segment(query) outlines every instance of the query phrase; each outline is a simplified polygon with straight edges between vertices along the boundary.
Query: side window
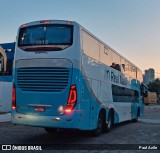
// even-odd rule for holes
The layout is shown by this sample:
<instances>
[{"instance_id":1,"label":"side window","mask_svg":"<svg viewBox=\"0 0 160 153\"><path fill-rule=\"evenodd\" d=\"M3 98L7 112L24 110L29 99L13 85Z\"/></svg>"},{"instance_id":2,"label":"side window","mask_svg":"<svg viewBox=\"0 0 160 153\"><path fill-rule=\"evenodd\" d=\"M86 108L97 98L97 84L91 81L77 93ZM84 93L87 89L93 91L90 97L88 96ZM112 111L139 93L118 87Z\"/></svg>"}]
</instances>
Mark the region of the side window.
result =
<instances>
[{"instance_id":1,"label":"side window","mask_svg":"<svg viewBox=\"0 0 160 153\"><path fill-rule=\"evenodd\" d=\"M136 67L134 66L133 65L131 70L132 72L132 78L135 79L136 79Z\"/></svg>"},{"instance_id":2,"label":"side window","mask_svg":"<svg viewBox=\"0 0 160 153\"><path fill-rule=\"evenodd\" d=\"M99 41L98 41L93 37L84 31L82 29L82 46L84 53L85 54L90 57L97 60L98 62L99 60L99 45L100 45Z\"/></svg>"},{"instance_id":3,"label":"side window","mask_svg":"<svg viewBox=\"0 0 160 153\"><path fill-rule=\"evenodd\" d=\"M100 62L101 62L109 66L112 64L112 60L111 55L112 57L112 52L109 48L104 46L104 45L100 43Z\"/></svg>"},{"instance_id":4,"label":"side window","mask_svg":"<svg viewBox=\"0 0 160 153\"><path fill-rule=\"evenodd\" d=\"M121 70L124 74L126 70L126 61L122 56L121 59Z\"/></svg>"},{"instance_id":5,"label":"side window","mask_svg":"<svg viewBox=\"0 0 160 153\"><path fill-rule=\"evenodd\" d=\"M112 53L111 49L110 49L106 47L105 47L104 51L106 59L105 57L105 60L107 65L110 66L112 63Z\"/></svg>"},{"instance_id":6,"label":"side window","mask_svg":"<svg viewBox=\"0 0 160 153\"><path fill-rule=\"evenodd\" d=\"M130 102L128 103L133 102L134 96L136 97L134 98L138 98L136 96L138 95L134 95L134 91L134 90L123 87L118 86L116 85L112 85L112 92L113 98L113 102Z\"/></svg>"},{"instance_id":7,"label":"side window","mask_svg":"<svg viewBox=\"0 0 160 153\"><path fill-rule=\"evenodd\" d=\"M126 61L125 68L125 74L129 79L129 70L130 66L128 61Z\"/></svg>"},{"instance_id":8,"label":"side window","mask_svg":"<svg viewBox=\"0 0 160 153\"><path fill-rule=\"evenodd\" d=\"M127 68L128 72L127 73L131 80L132 79L136 79L136 67L129 62L128 63L128 70Z\"/></svg>"},{"instance_id":9,"label":"side window","mask_svg":"<svg viewBox=\"0 0 160 153\"><path fill-rule=\"evenodd\" d=\"M113 63L112 67L119 71L121 71L120 62L121 64L120 60L120 57L117 53L113 52L112 53L112 65Z\"/></svg>"},{"instance_id":10,"label":"side window","mask_svg":"<svg viewBox=\"0 0 160 153\"><path fill-rule=\"evenodd\" d=\"M137 69L137 81L138 79L141 83L143 80L143 75L141 71L142 70Z\"/></svg>"}]
</instances>

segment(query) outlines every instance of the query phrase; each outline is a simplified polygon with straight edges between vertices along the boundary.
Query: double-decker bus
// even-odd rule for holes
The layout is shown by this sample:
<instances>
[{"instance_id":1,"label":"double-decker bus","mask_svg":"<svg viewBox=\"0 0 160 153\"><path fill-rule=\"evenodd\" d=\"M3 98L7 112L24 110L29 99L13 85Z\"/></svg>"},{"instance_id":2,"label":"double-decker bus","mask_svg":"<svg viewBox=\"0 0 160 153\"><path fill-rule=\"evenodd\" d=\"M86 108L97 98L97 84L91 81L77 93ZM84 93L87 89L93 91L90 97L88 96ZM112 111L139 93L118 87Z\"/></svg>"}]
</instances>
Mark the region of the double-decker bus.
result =
<instances>
[{"instance_id":1,"label":"double-decker bus","mask_svg":"<svg viewBox=\"0 0 160 153\"><path fill-rule=\"evenodd\" d=\"M46 131L52 133L60 129L76 129L92 131L92 134L97 136L104 132L108 131L112 128L114 124L128 120L132 120L136 121L143 113L143 109L142 96L143 92L142 79L142 73L138 67L137 67L87 30L77 23L73 21L49 20L43 20L24 24L19 27L15 50L14 71L14 77L12 93L12 118L11 120L13 124L19 124L44 127Z\"/></svg>"},{"instance_id":2,"label":"double-decker bus","mask_svg":"<svg viewBox=\"0 0 160 153\"><path fill-rule=\"evenodd\" d=\"M12 89L12 84L13 77L12 72L12 68L14 56L14 53L15 43L3 43L1 44L0 45L0 112L10 112L11 110Z\"/></svg>"}]
</instances>

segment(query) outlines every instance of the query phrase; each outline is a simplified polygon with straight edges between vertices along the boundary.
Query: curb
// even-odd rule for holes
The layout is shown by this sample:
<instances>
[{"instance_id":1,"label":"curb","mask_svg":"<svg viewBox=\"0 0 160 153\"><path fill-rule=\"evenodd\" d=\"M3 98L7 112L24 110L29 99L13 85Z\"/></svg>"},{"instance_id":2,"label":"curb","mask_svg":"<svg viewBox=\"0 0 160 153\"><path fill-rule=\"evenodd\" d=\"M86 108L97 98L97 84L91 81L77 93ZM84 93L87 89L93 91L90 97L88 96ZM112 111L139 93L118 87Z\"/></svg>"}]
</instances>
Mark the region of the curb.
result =
<instances>
[{"instance_id":1,"label":"curb","mask_svg":"<svg viewBox=\"0 0 160 153\"><path fill-rule=\"evenodd\" d=\"M151 119L138 119L138 121L146 123L159 124L160 124L160 120L153 119L155 120Z\"/></svg>"}]
</instances>

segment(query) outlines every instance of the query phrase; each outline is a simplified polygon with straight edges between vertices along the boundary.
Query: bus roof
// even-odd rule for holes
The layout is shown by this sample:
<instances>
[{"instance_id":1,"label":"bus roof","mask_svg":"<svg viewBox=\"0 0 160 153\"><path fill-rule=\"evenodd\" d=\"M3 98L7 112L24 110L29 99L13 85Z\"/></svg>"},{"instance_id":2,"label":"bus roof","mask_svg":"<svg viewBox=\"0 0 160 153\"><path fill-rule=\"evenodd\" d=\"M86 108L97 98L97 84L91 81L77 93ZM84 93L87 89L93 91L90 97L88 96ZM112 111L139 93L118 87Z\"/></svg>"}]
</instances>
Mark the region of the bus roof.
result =
<instances>
[{"instance_id":1,"label":"bus roof","mask_svg":"<svg viewBox=\"0 0 160 153\"><path fill-rule=\"evenodd\" d=\"M49 20L43 20L35 21L27 23L21 25L20 28L28 26L30 26L38 24L52 24L50 23L57 24L68 24L75 25L75 24L79 26L83 29L88 33L91 35L105 46L110 49L117 54L123 58L128 62L130 63L135 67L142 72L139 67L134 64L129 60L122 55L118 52L105 43L89 31L77 22L76 21L62 20L51 19Z\"/></svg>"}]
</instances>

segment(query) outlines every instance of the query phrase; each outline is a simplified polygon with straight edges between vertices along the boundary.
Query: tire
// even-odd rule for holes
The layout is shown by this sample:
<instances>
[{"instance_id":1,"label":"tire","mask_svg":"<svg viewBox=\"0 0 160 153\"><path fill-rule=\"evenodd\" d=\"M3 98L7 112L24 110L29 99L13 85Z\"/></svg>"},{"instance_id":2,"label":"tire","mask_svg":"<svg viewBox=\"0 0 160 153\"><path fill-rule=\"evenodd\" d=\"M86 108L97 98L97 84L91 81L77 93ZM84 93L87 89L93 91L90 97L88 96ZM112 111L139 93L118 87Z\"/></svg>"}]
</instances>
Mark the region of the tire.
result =
<instances>
[{"instance_id":1,"label":"tire","mask_svg":"<svg viewBox=\"0 0 160 153\"><path fill-rule=\"evenodd\" d=\"M108 123L105 123L104 132L109 132L113 127L113 113L111 112L109 112L108 121L107 119Z\"/></svg>"},{"instance_id":2,"label":"tire","mask_svg":"<svg viewBox=\"0 0 160 153\"><path fill-rule=\"evenodd\" d=\"M97 137L102 133L103 125L103 116L101 112L100 113L98 117L97 129L96 127L96 129L91 131L91 136Z\"/></svg>"}]
</instances>

